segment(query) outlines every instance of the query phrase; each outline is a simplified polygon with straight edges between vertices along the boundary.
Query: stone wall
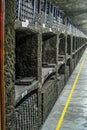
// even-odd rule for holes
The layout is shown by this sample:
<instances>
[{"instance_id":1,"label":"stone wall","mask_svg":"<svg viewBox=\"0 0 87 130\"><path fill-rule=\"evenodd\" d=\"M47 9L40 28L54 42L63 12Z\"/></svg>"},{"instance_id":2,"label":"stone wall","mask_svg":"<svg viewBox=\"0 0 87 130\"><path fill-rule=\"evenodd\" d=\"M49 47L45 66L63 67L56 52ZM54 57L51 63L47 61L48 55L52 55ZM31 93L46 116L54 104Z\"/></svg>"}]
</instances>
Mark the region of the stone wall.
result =
<instances>
[{"instance_id":1,"label":"stone wall","mask_svg":"<svg viewBox=\"0 0 87 130\"><path fill-rule=\"evenodd\" d=\"M15 130L15 121L14 110L14 106L15 100L14 102L15 96L14 80L15 72L15 66L14 68L15 60L15 32L14 28L15 14L15 0L6 0L5 3L5 36L4 51L4 72L5 84L4 82L5 86L5 102L6 118L6 130Z\"/></svg>"}]
</instances>

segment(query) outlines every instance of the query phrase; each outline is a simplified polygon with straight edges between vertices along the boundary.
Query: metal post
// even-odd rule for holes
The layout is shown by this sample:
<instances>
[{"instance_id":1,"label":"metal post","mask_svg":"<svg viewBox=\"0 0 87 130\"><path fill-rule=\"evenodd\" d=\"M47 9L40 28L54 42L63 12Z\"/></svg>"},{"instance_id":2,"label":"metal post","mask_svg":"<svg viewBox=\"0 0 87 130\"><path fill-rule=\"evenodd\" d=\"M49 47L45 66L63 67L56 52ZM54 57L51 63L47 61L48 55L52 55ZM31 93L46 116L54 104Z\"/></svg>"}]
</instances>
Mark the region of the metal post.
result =
<instances>
[{"instance_id":1,"label":"metal post","mask_svg":"<svg viewBox=\"0 0 87 130\"><path fill-rule=\"evenodd\" d=\"M33 22L35 20L35 16L36 6L36 0L33 0Z\"/></svg>"},{"instance_id":2,"label":"metal post","mask_svg":"<svg viewBox=\"0 0 87 130\"><path fill-rule=\"evenodd\" d=\"M73 34L71 34L71 38L70 45L71 43L70 48L71 46L70 51L70 57L71 55L70 62L70 74L71 74L73 70L72 66L73 62L72 64L73 60L72 62L73 54Z\"/></svg>"},{"instance_id":3,"label":"metal post","mask_svg":"<svg viewBox=\"0 0 87 130\"><path fill-rule=\"evenodd\" d=\"M38 36L38 74L39 88L43 87L42 86L42 33L38 33L37 38Z\"/></svg>"},{"instance_id":4,"label":"metal post","mask_svg":"<svg viewBox=\"0 0 87 130\"><path fill-rule=\"evenodd\" d=\"M65 17L65 23L66 27L65 36L65 62L66 60L65 65L65 84L66 82L67 78L66 80L66 76L67 70L66 72L67 68L66 70L67 64L67 17Z\"/></svg>"},{"instance_id":5,"label":"metal post","mask_svg":"<svg viewBox=\"0 0 87 130\"><path fill-rule=\"evenodd\" d=\"M53 17L55 17L55 8L54 6L53 13Z\"/></svg>"},{"instance_id":6,"label":"metal post","mask_svg":"<svg viewBox=\"0 0 87 130\"><path fill-rule=\"evenodd\" d=\"M0 0L0 6L1 4L0 13L0 28L1 26L0 33L0 130L5 130L5 118L4 120L5 116L5 111L4 113L5 109L4 111L5 107L4 102L4 0Z\"/></svg>"},{"instance_id":7,"label":"metal post","mask_svg":"<svg viewBox=\"0 0 87 130\"><path fill-rule=\"evenodd\" d=\"M21 0L18 0L18 21L20 18L20 8Z\"/></svg>"},{"instance_id":8,"label":"metal post","mask_svg":"<svg viewBox=\"0 0 87 130\"><path fill-rule=\"evenodd\" d=\"M51 3L50 8L50 29L52 27L53 19L53 5Z\"/></svg>"},{"instance_id":9,"label":"metal post","mask_svg":"<svg viewBox=\"0 0 87 130\"><path fill-rule=\"evenodd\" d=\"M48 3L48 15L50 12L50 3Z\"/></svg>"},{"instance_id":10,"label":"metal post","mask_svg":"<svg viewBox=\"0 0 87 130\"><path fill-rule=\"evenodd\" d=\"M41 127L42 121L42 105L41 107L42 101L41 91L42 83L42 33L38 33L37 35L38 39L38 119L39 129Z\"/></svg>"},{"instance_id":11,"label":"metal post","mask_svg":"<svg viewBox=\"0 0 87 130\"><path fill-rule=\"evenodd\" d=\"M59 9L57 7L57 15L59 18Z\"/></svg>"},{"instance_id":12,"label":"metal post","mask_svg":"<svg viewBox=\"0 0 87 130\"><path fill-rule=\"evenodd\" d=\"M46 24L46 18L47 6L47 0L44 0L44 24Z\"/></svg>"},{"instance_id":13,"label":"metal post","mask_svg":"<svg viewBox=\"0 0 87 130\"><path fill-rule=\"evenodd\" d=\"M56 9L56 22L57 20L57 7Z\"/></svg>"},{"instance_id":14,"label":"metal post","mask_svg":"<svg viewBox=\"0 0 87 130\"><path fill-rule=\"evenodd\" d=\"M41 13L41 0L38 0L38 13Z\"/></svg>"}]
</instances>

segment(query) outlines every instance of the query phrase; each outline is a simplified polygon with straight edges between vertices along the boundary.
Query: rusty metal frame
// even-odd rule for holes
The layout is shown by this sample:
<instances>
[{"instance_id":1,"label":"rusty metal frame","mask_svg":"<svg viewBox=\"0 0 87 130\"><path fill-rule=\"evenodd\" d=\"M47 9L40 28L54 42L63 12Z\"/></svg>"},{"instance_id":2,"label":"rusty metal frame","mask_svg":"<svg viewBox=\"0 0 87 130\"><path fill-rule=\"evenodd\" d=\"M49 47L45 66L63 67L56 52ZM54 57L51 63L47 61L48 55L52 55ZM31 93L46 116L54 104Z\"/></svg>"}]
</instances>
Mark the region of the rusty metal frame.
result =
<instances>
[{"instance_id":1,"label":"rusty metal frame","mask_svg":"<svg viewBox=\"0 0 87 130\"><path fill-rule=\"evenodd\" d=\"M0 0L0 112L1 116L0 114L1 121L0 122L1 125L0 128L1 126L0 130L5 130L5 107L4 96L5 98L4 91L4 0Z\"/></svg>"}]
</instances>

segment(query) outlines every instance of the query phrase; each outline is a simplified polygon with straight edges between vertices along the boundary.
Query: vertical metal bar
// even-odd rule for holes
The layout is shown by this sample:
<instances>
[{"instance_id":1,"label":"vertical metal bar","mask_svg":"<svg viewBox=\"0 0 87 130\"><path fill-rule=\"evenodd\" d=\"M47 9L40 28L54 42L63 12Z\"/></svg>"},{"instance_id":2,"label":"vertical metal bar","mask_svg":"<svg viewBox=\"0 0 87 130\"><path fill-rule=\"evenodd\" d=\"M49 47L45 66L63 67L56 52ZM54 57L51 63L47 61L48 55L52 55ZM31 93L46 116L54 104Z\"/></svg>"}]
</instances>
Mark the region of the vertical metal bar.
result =
<instances>
[{"instance_id":1,"label":"vertical metal bar","mask_svg":"<svg viewBox=\"0 0 87 130\"><path fill-rule=\"evenodd\" d=\"M18 21L20 18L20 9L21 5L20 7L21 1L22 0L18 0Z\"/></svg>"},{"instance_id":2,"label":"vertical metal bar","mask_svg":"<svg viewBox=\"0 0 87 130\"><path fill-rule=\"evenodd\" d=\"M64 22L64 14L62 12L62 25ZM66 26L67 26L67 25L66 24Z\"/></svg>"},{"instance_id":3,"label":"vertical metal bar","mask_svg":"<svg viewBox=\"0 0 87 130\"><path fill-rule=\"evenodd\" d=\"M51 13L51 28L53 24L53 8L54 10L52 3L51 5L51 9L50 7Z\"/></svg>"},{"instance_id":4,"label":"vertical metal bar","mask_svg":"<svg viewBox=\"0 0 87 130\"><path fill-rule=\"evenodd\" d=\"M59 9L57 7L57 15L59 18Z\"/></svg>"},{"instance_id":5,"label":"vertical metal bar","mask_svg":"<svg viewBox=\"0 0 87 130\"><path fill-rule=\"evenodd\" d=\"M51 3L51 14L53 10L53 5Z\"/></svg>"},{"instance_id":6,"label":"vertical metal bar","mask_svg":"<svg viewBox=\"0 0 87 130\"><path fill-rule=\"evenodd\" d=\"M47 0L44 0L44 25L46 22L46 18L47 6Z\"/></svg>"},{"instance_id":7,"label":"vertical metal bar","mask_svg":"<svg viewBox=\"0 0 87 130\"><path fill-rule=\"evenodd\" d=\"M55 10L54 14L55 12L55 19L56 17L56 6L54 12Z\"/></svg>"},{"instance_id":8,"label":"vertical metal bar","mask_svg":"<svg viewBox=\"0 0 87 130\"><path fill-rule=\"evenodd\" d=\"M4 98L4 0L0 0L0 7L1 5L0 10L0 128L1 130L5 130L5 114L4 110L5 112Z\"/></svg>"},{"instance_id":9,"label":"vertical metal bar","mask_svg":"<svg viewBox=\"0 0 87 130\"><path fill-rule=\"evenodd\" d=\"M57 7L56 9L56 22L57 20Z\"/></svg>"},{"instance_id":10,"label":"vertical metal bar","mask_svg":"<svg viewBox=\"0 0 87 130\"><path fill-rule=\"evenodd\" d=\"M62 21L64 25L64 14L63 12ZM67 27L67 24L66 25Z\"/></svg>"},{"instance_id":11,"label":"vertical metal bar","mask_svg":"<svg viewBox=\"0 0 87 130\"><path fill-rule=\"evenodd\" d=\"M36 4L36 0L33 0L33 22L35 18Z\"/></svg>"},{"instance_id":12,"label":"vertical metal bar","mask_svg":"<svg viewBox=\"0 0 87 130\"><path fill-rule=\"evenodd\" d=\"M41 0L38 0L38 13L41 13Z\"/></svg>"},{"instance_id":13,"label":"vertical metal bar","mask_svg":"<svg viewBox=\"0 0 87 130\"><path fill-rule=\"evenodd\" d=\"M51 3L49 3L49 27L51 27L51 20L52 22L51 15Z\"/></svg>"},{"instance_id":14,"label":"vertical metal bar","mask_svg":"<svg viewBox=\"0 0 87 130\"><path fill-rule=\"evenodd\" d=\"M50 3L48 3L48 15L50 12Z\"/></svg>"},{"instance_id":15,"label":"vertical metal bar","mask_svg":"<svg viewBox=\"0 0 87 130\"><path fill-rule=\"evenodd\" d=\"M58 68L59 70L58 62L59 50L59 33L57 33L56 38L56 60L57 70L56 74L58 77Z\"/></svg>"},{"instance_id":16,"label":"vertical metal bar","mask_svg":"<svg viewBox=\"0 0 87 130\"><path fill-rule=\"evenodd\" d=\"M53 9L53 17L55 17L55 6Z\"/></svg>"}]
</instances>

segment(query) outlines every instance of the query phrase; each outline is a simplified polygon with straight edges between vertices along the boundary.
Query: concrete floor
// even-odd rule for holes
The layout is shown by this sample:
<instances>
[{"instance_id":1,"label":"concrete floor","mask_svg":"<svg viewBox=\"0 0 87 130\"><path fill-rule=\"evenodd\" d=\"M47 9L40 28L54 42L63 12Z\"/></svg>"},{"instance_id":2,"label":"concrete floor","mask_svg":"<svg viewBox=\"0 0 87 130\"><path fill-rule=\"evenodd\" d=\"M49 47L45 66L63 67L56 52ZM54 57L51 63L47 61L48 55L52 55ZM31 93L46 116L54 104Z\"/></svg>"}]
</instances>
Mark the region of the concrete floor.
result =
<instances>
[{"instance_id":1,"label":"concrete floor","mask_svg":"<svg viewBox=\"0 0 87 130\"><path fill-rule=\"evenodd\" d=\"M77 82L77 84L73 94L67 110L61 126L60 130L87 130L87 56L86 59L82 69L81 73ZM60 96L56 102L54 106L47 119L42 127L42 129L40 130L55 130L57 125L62 112L65 104L66 104L66 101L68 97L73 84L77 73L78 73L79 67L82 61L83 55L80 61L76 67L70 78L65 87Z\"/></svg>"}]
</instances>

